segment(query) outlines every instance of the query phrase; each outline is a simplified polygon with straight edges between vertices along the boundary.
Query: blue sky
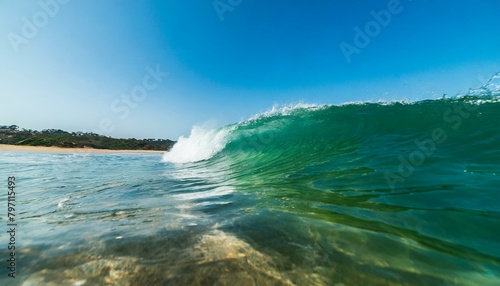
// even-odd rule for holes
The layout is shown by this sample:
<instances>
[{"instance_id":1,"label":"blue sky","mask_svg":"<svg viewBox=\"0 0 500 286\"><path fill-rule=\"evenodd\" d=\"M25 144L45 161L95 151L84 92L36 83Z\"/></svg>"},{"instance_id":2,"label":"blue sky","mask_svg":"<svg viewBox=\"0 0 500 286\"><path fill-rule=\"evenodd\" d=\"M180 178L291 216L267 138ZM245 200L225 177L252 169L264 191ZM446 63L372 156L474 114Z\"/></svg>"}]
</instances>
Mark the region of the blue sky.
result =
<instances>
[{"instance_id":1,"label":"blue sky","mask_svg":"<svg viewBox=\"0 0 500 286\"><path fill-rule=\"evenodd\" d=\"M52 0L30 1L0 0L0 124L14 124L33 129L57 128L73 131L93 131L114 137L159 138L175 139L180 135L188 135L192 125L208 122L219 125L235 122L271 108L275 104L287 104L300 102L334 104L353 101L368 101L406 99L415 100L440 97L444 93L453 95L481 85L482 81L500 70L500 0L471 1L389 0L360 1L348 0L246 0L186 1ZM342 43L357 50L347 56L340 47Z\"/></svg>"}]
</instances>

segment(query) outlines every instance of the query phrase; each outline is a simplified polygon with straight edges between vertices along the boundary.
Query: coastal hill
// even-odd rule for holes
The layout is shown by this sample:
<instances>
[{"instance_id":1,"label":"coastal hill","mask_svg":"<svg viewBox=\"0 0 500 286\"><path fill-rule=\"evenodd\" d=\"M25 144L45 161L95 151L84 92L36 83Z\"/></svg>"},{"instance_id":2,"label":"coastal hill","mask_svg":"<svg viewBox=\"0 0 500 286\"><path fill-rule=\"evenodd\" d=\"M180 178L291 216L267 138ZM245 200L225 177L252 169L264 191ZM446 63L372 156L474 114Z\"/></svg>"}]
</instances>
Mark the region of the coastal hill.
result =
<instances>
[{"instance_id":1,"label":"coastal hill","mask_svg":"<svg viewBox=\"0 0 500 286\"><path fill-rule=\"evenodd\" d=\"M176 142L166 139L123 139L113 138L93 133L75 132L69 132L58 129L46 129L41 131L22 129L16 125L4 126L0 125L0 144L5 144L31 146L38 146L72 148L89 148L115 150L149 150L168 151Z\"/></svg>"}]
</instances>

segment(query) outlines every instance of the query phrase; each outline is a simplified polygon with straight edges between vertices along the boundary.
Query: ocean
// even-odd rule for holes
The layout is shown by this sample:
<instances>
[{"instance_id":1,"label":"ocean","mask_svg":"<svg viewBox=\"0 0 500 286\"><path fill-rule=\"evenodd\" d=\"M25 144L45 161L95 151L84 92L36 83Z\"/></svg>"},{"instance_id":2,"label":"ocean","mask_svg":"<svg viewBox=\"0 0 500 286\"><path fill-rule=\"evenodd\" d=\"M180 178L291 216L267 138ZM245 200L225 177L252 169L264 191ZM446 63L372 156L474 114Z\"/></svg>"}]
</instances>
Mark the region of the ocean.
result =
<instances>
[{"instance_id":1,"label":"ocean","mask_svg":"<svg viewBox=\"0 0 500 286\"><path fill-rule=\"evenodd\" d=\"M300 104L277 107L238 123L214 129L194 127L189 137L181 137L170 152L163 154L65 154L0 152L0 174L3 181L1 221L0 254L2 262L0 285L403 285L500 285L500 92L484 87L456 97L410 102L350 103L340 105L316 105ZM10 252L7 248L11 237L8 212L15 214L15 278L9 277ZM15 210L8 211L8 177L15 177Z\"/></svg>"}]
</instances>

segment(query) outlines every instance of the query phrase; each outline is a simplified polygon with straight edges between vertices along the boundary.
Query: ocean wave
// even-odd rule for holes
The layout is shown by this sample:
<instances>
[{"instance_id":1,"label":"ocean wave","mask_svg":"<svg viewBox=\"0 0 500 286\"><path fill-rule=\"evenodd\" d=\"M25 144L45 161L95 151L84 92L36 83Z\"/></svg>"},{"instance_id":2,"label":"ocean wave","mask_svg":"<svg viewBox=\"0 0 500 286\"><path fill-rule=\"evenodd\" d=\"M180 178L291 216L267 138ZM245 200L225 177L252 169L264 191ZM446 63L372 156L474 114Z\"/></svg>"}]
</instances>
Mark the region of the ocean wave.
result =
<instances>
[{"instance_id":1,"label":"ocean wave","mask_svg":"<svg viewBox=\"0 0 500 286\"><path fill-rule=\"evenodd\" d=\"M295 152L307 153L307 149L314 150L320 148L322 142L333 142L347 138L355 137L361 140L365 140L370 136L389 132L404 133L404 129L412 130L418 133L425 133L432 126L442 124L454 120L450 114L446 115L449 109L461 104L482 105L496 105L485 109L498 109L497 105L500 101L500 73L494 76L480 88L471 90L466 94L453 97L416 101L401 100L397 101L359 102L352 102L335 105L302 103L283 105L276 105L264 112L259 113L246 120L230 125L219 128L209 128L198 126L193 127L188 137L181 136L170 152L165 153L162 161L173 163L189 163L209 160L221 152L242 151L261 151L275 149L286 149L300 144L304 150ZM302 138L309 138L308 143L300 142ZM470 127L480 129L480 126Z\"/></svg>"},{"instance_id":2,"label":"ocean wave","mask_svg":"<svg viewBox=\"0 0 500 286\"><path fill-rule=\"evenodd\" d=\"M174 163L184 163L201 161L209 159L225 147L229 138L228 137L233 127L226 127L218 129L205 128L200 126L194 126L191 131L191 134L187 137L181 136L172 149L163 155L163 161Z\"/></svg>"}]
</instances>

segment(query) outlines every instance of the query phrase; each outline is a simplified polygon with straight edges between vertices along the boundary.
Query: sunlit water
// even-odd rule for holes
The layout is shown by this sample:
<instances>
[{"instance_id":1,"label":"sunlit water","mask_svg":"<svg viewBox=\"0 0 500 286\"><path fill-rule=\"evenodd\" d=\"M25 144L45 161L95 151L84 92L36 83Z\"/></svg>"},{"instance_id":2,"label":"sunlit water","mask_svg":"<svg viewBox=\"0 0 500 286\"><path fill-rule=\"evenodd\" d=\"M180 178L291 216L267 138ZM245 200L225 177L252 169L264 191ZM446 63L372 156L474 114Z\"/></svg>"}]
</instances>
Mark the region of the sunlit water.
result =
<instances>
[{"instance_id":1,"label":"sunlit water","mask_svg":"<svg viewBox=\"0 0 500 286\"><path fill-rule=\"evenodd\" d=\"M7 267L1 267L0 285L369 285L500 285L500 104L496 96L485 99L474 97L413 103L374 104L358 104L339 106L297 106L273 110L250 120L216 130L197 129L167 154L52 154L0 152L0 176L6 183L8 176L16 176L17 250L16 279L7 278ZM6 232L2 230L0 255L4 261L8 258ZM430 142L436 129L442 129L447 139ZM0 223L7 229L6 202ZM5 202L7 189L5 182L1 198ZM462 113L454 109L458 106L464 108Z\"/></svg>"}]
</instances>

